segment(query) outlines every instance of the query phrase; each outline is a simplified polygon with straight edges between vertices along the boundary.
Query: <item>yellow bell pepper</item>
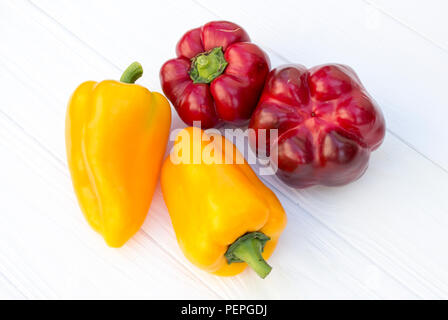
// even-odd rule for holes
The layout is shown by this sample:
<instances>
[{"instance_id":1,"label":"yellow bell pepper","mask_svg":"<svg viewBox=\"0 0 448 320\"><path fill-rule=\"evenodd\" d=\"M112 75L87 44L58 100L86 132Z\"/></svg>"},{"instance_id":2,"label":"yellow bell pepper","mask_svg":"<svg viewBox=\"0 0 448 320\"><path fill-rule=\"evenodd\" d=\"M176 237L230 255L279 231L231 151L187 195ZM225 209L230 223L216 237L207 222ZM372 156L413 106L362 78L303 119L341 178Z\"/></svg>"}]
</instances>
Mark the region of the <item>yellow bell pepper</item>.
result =
<instances>
[{"instance_id":1,"label":"yellow bell pepper","mask_svg":"<svg viewBox=\"0 0 448 320\"><path fill-rule=\"evenodd\" d=\"M263 278L272 270L265 260L270 257L286 224L285 212L275 194L261 182L235 146L228 140L218 134L208 134L199 128L189 127L179 132L170 156L164 162L161 173L161 183L163 194L180 247L187 258L195 265L209 272L222 276L236 275L244 270L247 264Z\"/></svg>"},{"instance_id":2,"label":"yellow bell pepper","mask_svg":"<svg viewBox=\"0 0 448 320\"><path fill-rule=\"evenodd\" d=\"M171 112L169 102L160 94L133 83L141 76L143 71L139 63L133 63L123 74L120 81L108 80L100 82L88 81L81 84L74 92L68 104L66 119L66 147L68 163L74 188L81 208L91 227L102 235L109 246L120 247L138 231L143 223L148 211L156 185L168 138L171 120Z\"/></svg>"}]
</instances>

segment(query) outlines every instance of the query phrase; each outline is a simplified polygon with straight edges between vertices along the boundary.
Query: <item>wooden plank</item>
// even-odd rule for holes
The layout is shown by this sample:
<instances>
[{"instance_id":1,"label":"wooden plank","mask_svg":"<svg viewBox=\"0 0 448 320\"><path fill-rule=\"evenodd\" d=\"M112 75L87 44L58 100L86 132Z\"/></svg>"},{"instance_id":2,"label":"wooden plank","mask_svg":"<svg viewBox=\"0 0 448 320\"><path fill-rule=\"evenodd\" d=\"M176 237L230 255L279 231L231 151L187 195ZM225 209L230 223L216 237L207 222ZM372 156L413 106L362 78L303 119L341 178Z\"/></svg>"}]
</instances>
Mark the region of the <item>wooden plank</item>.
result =
<instances>
[{"instance_id":1,"label":"wooden plank","mask_svg":"<svg viewBox=\"0 0 448 320\"><path fill-rule=\"evenodd\" d=\"M366 0L366 2L381 12L395 20L413 32L418 34L424 39L432 44L441 48L448 52L448 34L446 31L446 14L448 11L448 2L443 0L429 0L425 1L411 0L396 0L392 1L382 0Z\"/></svg>"}]
</instances>

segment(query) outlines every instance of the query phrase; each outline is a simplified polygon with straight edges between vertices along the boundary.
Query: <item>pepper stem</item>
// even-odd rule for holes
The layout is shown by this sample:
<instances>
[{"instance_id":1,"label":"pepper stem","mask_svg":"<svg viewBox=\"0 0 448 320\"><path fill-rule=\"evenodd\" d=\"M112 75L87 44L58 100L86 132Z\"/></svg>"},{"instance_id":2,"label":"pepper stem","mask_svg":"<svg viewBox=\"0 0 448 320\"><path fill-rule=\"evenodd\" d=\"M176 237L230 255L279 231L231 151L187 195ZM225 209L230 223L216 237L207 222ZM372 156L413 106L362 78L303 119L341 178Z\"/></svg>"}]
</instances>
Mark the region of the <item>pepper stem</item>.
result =
<instances>
[{"instance_id":1,"label":"pepper stem","mask_svg":"<svg viewBox=\"0 0 448 320\"><path fill-rule=\"evenodd\" d=\"M133 62L123 73L120 79L121 82L131 84L135 83L135 81L141 77L143 73L143 69L140 63L138 62Z\"/></svg>"},{"instance_id":2,"label":"pepper stem","mask_svg":"<svg viewBox=\"0 0 448 320\"><path fill-rule=\"evenodd\" d=\"M207 52L201 53L192 59L191 68L189 72L190 76L194 83L210 83L217 77L223 73L228 64L224 57L222 47L217 47Z\"/></svg>"},{"instance_id":3,"label":"pepper stem","mask_svg":"<svg viewBox=\"0 0 448 320\"><path fill-rule=\"evenodd\" d=\"M235 262L246 262L260 277L264 279L270 272L272 268L264 259L261 253L263 252L264 247L265 243L271 238L260 232L252 232L244 235L236 240L228 249L225 255L226 259L229 264Z\"/></svg>"}]
</instances>

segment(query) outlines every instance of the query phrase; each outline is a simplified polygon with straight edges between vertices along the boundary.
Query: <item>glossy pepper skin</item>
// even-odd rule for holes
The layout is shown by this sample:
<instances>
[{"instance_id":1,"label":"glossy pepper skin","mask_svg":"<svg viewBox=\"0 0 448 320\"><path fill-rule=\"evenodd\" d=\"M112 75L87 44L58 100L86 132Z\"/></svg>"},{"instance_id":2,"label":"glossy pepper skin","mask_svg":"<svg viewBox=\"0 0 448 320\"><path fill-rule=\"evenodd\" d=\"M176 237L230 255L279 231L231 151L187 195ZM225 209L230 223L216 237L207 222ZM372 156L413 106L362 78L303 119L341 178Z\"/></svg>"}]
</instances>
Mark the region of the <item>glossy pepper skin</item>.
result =
<instances>
[{"instance_id":1,"label":"glossy pepper skin","mask_svg":"<svg viewBox=\"0 0 448 320\"><path fill-rule=\"evenodd\" d=\"M251 42L247 33L239 26L233 23L225 21L212 21L201 27L190 30L181 38L176 47L177 58L167 61L162 67L160 73L161 84L165 94L172 103L183 121L192 126L194 121L200 121L203 129L215 127L225 122L237 125L247 123L257 103L270 67L269 58L260 48Z\"/></svg>"},{"instance_id":2,"label":"glossy pepper skin","mask_svg":"<svg viewBox=\"0 0 448 320\"><path fill-rule=\"evenodd\" d=\"M161 183L163 194L180 247L188 259L197 267L220 276L231 276L242 272L248 264L243 262L234 262L229 264L229 261L246 261L261 277L265 277L271 269L263 260L270 257L286 224L286 215L276 195L260 181L234 145L219 134L212 137L197 127L188 127L178 134L171 154L164 162L161 173ZM213 162L210 157L204 156L210 153L210 148L214 148L213 155L222 160ZM193 163L195 151L193 145L197 145L197 161ZM259 251L264 244L264 249L261 256ZM256 245L248 250L247 245Z\"/></svg>"},{"instance_id":3,"label":"glossy pepper skin","mask_svg":"<svg viewBox=\"0 0 448 320\"><path fill-rule=\"evenodd\" d=\"M160 94L149 90L139 85L132 84L141 73L141 66L133 63L123 75L122 81L107 80L100 82L88 81L81 84L75 91L69 101L66 118L66 146L68 163L74 188L80 207L91 227L102 235L109 246L120 247L139 230L147 214L157 182L170 129L171 113L168 101Z\"/></svg>"},{"instance_id":4,"label":"glossy pepper skin","mask_svg":"<svg viewBox=\"0 0 448 320\"><path fill-rule=\"evenodd\" d=\"M307 69L300 65L285 65L271 71L257 107L251 119L249 127L257 131L255 139L251 139L251 144L258 152L257 139L259 129L278 129L278 138L271 142L268 134L269 147L266 154L271 155L271 161L278 166L277 175L290 186L301 188L317 185L335 186L345 184L359 178L367 169L370 152L379 147L385 136L385 122L380 109L364 88L355 72L348 66L337 64L328 64ZM279 156L275 159L274 154Z\"/></svg>"}]
</instances>

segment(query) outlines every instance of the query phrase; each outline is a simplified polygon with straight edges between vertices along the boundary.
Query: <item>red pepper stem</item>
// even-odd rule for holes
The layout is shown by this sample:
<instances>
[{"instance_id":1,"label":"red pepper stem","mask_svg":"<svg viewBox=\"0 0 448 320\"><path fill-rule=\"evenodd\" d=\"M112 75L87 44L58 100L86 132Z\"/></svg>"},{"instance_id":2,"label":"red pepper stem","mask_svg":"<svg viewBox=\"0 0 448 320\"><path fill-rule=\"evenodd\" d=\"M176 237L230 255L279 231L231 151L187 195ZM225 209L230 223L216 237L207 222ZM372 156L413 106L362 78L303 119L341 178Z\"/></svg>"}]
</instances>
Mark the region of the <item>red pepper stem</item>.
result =
<instances>
[{"instance_id":1,"label":"red pepper stem","mask_svg":"<svg viewBox=\"0 0 448 320\"><path fill-rule=\"evenodd\" d=\"M123 73L120 79L121 82L131 84L135 83L135 81L141 77L143 73L143 69L140 63L138 62L133 62Z\"/></svg>"},{"instance_id":2,"label":"red pepper stem","mask_svg":"<svg viewBox=\"0 0 448 320\"><path fill-rule=\"evenodd\" d=\"M270 272L272 268L264 259L261 253L262 253L265 244L270 238L260 232L252 232L244 235L238 239L230 246L225 255L229 264L235 262L246 262L260 277L264 279Z\"/></svg>"},{"instance_id":3,"label":"red pepper stem","mask_svg":"<svg viewBox=\"0 0 448 320\"><path fill-rule=\"evenodd\" d=\"M201 53L192 59L191 66L189 73L190 77L194 83L210 83L216 78L223 73L228 64L224 57L222 47L217 47L207 52Z\"/></svg>"}]
</instances>

